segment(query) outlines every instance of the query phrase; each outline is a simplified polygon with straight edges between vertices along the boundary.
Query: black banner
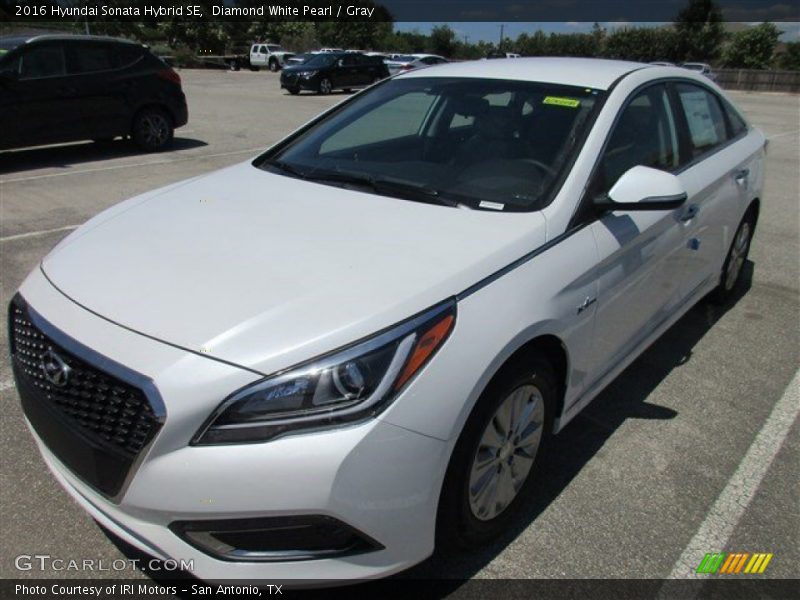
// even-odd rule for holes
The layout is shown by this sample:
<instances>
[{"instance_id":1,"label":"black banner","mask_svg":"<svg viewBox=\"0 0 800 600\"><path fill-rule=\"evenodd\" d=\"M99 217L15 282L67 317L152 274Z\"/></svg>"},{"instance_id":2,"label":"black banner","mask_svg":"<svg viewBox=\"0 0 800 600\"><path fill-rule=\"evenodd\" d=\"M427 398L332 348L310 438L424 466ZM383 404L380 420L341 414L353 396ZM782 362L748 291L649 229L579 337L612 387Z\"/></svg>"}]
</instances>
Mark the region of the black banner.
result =
<instances>
[{"instance_id":1,"label":"black banner","mask_svg":"<svg viewBox=\"0 0 800 600\"><path fill-rule=\"evenodd\" d=\"M343 0L76 0L0 0L0 21L39 23L48 22L156 20L177 18L214 21L293 20L301 21L446 22L493 21L518 22L591 22L595 21L636 22L664 22L673 20L686 3L678 0L584 0L580 1L548 0ZM800 12L795 2L774 2L770 0L716 0L726 21L800 21Z\"/></svg>"},{"instance_id":2,"label":"black banner","mask_svg":"<svg viewBox=\"0 0 800 600\"><path fill-rule=\"evenodd\" d=\"M406 579L401 577L381 581L313 589L298 589L284 582L254 584L242 581L207 583L192 579L162 580L129 579L125 580L99 579L53 579L1 580L0 597L4 599L17 598L52 600L95 598L106 600L164 600L178 598L285 598L310 599L346 598L351 599L365 598L431 600L441 598L460 600L527 600L533 598L541 600L582 600L588 597L597 600L654 599L665 600L695 598L728 600L783 599L797 599L798 580L762 579L743 577L712 577L696 580L667 580L645 579L619 580L576 580L568 579L546 580L493 580L489 579L457 580L424 580ZM320 586L322 582L306 581L305 586Z\"/></svg>"}]
</instances>

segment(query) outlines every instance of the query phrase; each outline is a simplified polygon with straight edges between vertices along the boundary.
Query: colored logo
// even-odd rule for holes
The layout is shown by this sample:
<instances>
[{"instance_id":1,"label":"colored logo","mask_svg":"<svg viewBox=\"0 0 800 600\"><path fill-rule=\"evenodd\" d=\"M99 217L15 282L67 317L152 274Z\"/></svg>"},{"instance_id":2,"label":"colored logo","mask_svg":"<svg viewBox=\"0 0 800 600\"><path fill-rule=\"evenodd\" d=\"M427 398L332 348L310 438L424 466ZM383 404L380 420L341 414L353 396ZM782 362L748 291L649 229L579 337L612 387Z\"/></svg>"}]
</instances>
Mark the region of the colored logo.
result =
<instances>
[{"instance_id":1,"label":"colored logo","mask_svg":"<svg viewBox=\"0 0 800 600\"><path fill-rule=\"evenodd\" d=\"M697 573L712 574L762 574L766 569L773 556L773 553L752 553L741 552L739 553L707 553L696 570Z\"/></svg>"}]
</instances>

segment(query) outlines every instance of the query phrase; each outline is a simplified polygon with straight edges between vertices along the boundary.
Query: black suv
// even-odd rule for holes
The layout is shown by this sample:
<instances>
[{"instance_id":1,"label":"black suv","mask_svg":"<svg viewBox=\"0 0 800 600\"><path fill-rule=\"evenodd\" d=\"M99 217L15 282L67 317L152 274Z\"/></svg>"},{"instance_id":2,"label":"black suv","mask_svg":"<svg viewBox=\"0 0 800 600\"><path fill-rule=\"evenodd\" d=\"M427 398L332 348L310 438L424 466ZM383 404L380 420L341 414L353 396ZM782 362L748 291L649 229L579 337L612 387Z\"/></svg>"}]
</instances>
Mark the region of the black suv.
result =
<instances>
[{"instance_id":1,"label":"black suv","mask_svg":"<svg viewBox=\"0 0 800 600\"><path fill-rule=\"evenodd\" d=\"M313 54L305 63L292 66L286 66L281 73L281 87L286 89L293 95L302 90L309 90L328 95L333 89L343 89L348 92L351 88L363 87L375 83L388 76L389 72L381 57L352 52L342 53L325 53Z\"/></svg>"},{"instance_id":2,"label":"black suv","mask_svg":"<svg viewBox=\"0 0 800 600\"><path fill-rule=\"evenodd\" d=\"M92 36L47 35L32 37L0 37L0 149L67 142L87 139L106 140L119 136L129 136L145 151L161 150L172 142L174 129L186 124L188 117L186 101L178 74L141 44L119 39Z\"/></svg>"}]
</instances>

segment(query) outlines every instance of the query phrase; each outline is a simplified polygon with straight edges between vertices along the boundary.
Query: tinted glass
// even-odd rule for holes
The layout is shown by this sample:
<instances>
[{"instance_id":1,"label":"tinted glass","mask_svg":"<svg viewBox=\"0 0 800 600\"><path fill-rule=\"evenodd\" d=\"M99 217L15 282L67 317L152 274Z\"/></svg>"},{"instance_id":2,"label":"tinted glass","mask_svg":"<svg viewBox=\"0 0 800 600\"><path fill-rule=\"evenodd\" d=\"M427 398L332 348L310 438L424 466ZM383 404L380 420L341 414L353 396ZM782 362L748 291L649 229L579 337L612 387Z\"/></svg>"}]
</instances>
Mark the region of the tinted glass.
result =
<instances>
[{"instance_id":1,"label":"tinted glass","mask_svg":"<svg viewBox=\"0 0 800 600\"><path fill-rule=\"evenodd\" d=\"M562 170L576 150L587 119L593 114L601 93L595 90L517 81L446 78L413 78L390 81L366 92L295 140L283 150L265 158L260 166L280 173L290 169L293 174L324 181L326 175L359 177L374 181L401 183L407 188L425 189L429 196L474 208L489 208L495 210L537 210L545 204Z\"/></svg>"},{"instance_id":2,"label":"tinted glass","mask_svg":"<svg viewBox=\"0 0 800 600\"><path fill-rule=\"evenodd\" d=\"M111 70L113 68L110 48L108 44L100 43L71 43L67 45L67 50L69 58L69 73L81 74Z\"/></svg>"},{"instance_id":3,"label":"tinted glass","mask_svg":"<svg viewBox=\"0 0 800 600\"><path fill-rule=\"evenodd\" d=\"M20 66L20 79L30 79L59 76L65 75L66 71L65 66L65 59L63 49L60 44L48 44L35 46L25 51L21 57Z\"/></svg>"},{"instance_id":4,"label":"tinted glass","mask_svg":"<svg viewBox=\"0 0 800 600\"><path fill-rule=\"evenodd\" d=\"M124 68L132 65L142 58L145 49L140 46L131 44L115 44L111 46L111 54L112 62L115 68Z\"/></svg>"},{"instance_id":5,"label":"tinted glass","mask_svg":"<svg viewBox=\"0 0 800 600\"><path fill-rule=\"evenodd\" d=\"M682 83L675 85L687 123L694 158L712 149L726 141L727 137L725 122L721 107L715 95L703 88L695 85Z\"/></svg>"},{"instance_id":6,"label":"tinted glass","mask_svg":"<svg viewBox=\"0 0 800 600\"><path fill-rule=\"evenodd\" d=\"M621 175L631 168L640 165L671 171L679 166L679 148L677 130L668 95L664 86L658 85L646 89L635 96L623 111L612 132L601 160L593 187L593 195L605 194L614 185Z\"/></svg>"}]
</instances>

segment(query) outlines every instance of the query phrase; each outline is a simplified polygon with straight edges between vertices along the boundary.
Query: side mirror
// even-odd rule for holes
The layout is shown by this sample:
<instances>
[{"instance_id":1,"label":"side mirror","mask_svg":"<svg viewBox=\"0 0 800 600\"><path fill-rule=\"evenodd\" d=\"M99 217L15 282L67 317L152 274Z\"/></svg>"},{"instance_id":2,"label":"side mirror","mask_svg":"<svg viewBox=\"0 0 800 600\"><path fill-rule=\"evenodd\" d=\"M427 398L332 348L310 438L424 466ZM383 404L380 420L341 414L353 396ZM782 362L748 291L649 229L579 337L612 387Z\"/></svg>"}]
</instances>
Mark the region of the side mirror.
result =
<instances>
[{"instance_id":1,"label":"side mirror","mask_svg":"<svg viewBox=\"0 0 800 600\"><path fill-rule=\"evenodd\" d=\"M635 166L624 173L618 180L607 194L594 201L595 206L603 210L640 211L665 210L672 210L680 207L687 200L687 194L678 177L672 174L653 168L642 166Z\"/></svg>"}]
</instances>

